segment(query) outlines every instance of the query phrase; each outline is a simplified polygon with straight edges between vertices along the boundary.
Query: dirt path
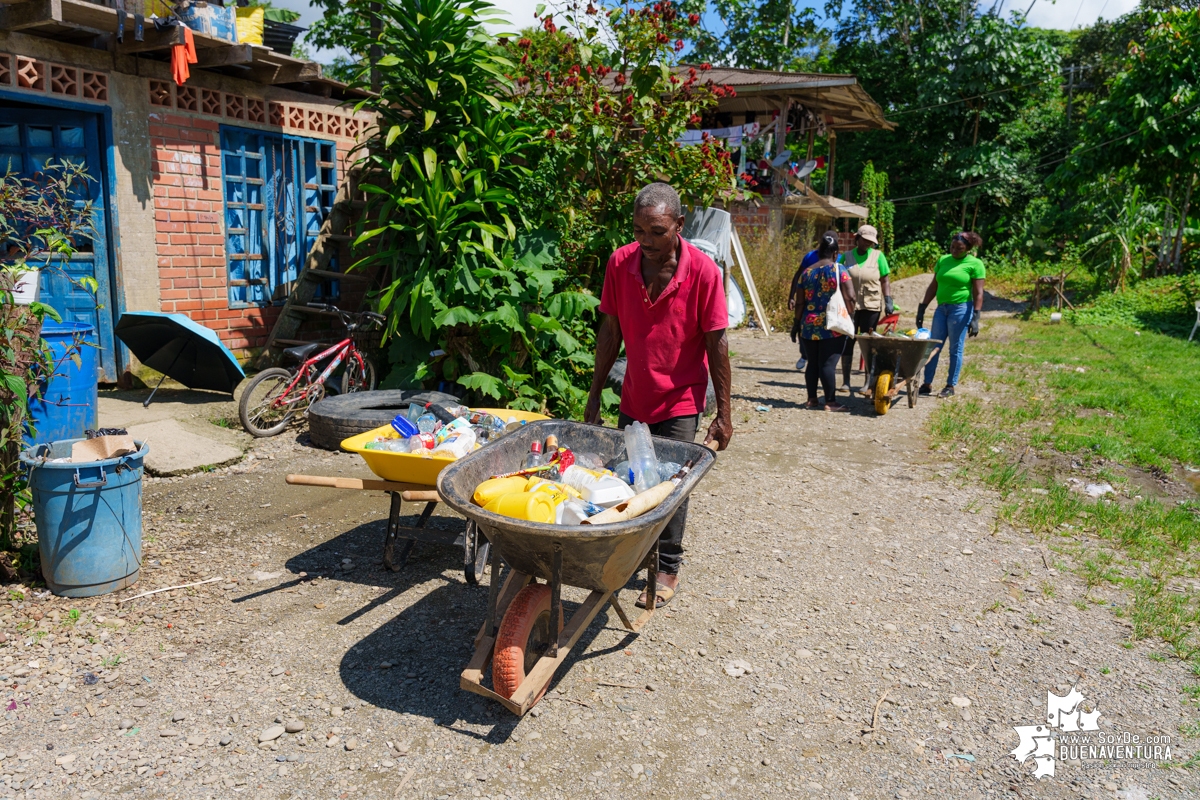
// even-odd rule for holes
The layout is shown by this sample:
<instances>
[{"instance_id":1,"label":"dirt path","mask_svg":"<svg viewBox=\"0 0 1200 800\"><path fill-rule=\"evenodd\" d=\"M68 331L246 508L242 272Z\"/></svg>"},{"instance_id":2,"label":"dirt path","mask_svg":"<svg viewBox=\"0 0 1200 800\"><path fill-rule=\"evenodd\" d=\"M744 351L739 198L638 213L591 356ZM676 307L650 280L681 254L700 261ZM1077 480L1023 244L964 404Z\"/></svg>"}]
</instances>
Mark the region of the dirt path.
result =
<instances>
[{"instance_id":1,"label":"dirt path","mask_svg":"<svg viewBox=\"0 0 1200 800\"><path fill-rule=\"evenodd\" d=\"M1101 712L1101 731L1171 736L1177 763L1196 750L1178 731L1196 715L1180 704L1188 678L1176 661L1151 661L1152 646L1122 647L1128 628L1108 607L1072 605L1084 592L1078 578L1057 570L1041 545L995 524L996 498L952 478L955 468L929 449L923 425L938 401L927 398L879 418L857 399L849 416L803 410L795 346L779 334L766 340L742 333L733 336L736 438L692 499L682 593L640 638L625 634L611 610L591 627L547 699L523 721L457 688L486 604L486 589L465 586L454 551L419 545L405 571L389 574L379 564L385 497L283 485L286 472L368 476L358 457L320 453L286 437L258 443L249 462L209 474L147 482L147 565L139 591L220 575L236 579L117 605L114 598L76 602L51 599L0 607L5 714L0 721L0 797L357 798L585 797L742 798L1194 797L1200 788L1194 771L1058 764L1055 777L1036 781L1008 754L1019 742L1012 726L1044 723L1047 690L1064 695L1073 683ZM302 721L305 729L259 745L259 735L277 722Z\"/></svg>"}]
</instances>

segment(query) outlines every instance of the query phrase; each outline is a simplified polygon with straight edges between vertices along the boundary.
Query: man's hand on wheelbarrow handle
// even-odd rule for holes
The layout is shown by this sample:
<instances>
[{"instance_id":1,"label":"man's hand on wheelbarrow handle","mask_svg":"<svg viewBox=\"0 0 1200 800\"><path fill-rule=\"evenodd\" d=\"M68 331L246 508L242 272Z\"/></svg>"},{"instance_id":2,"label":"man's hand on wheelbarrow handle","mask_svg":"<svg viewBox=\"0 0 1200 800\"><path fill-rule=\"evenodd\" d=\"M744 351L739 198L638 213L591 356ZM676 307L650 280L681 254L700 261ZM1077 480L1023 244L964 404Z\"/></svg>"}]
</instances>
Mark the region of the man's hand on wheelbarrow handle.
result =
<instances>
[{"instance_id":1,"label":"man's hand on wheelbarrow handle","mask_svg":"<svg viewBox=\"0 0 1200 800\"><path fill-rule=\"evenodd\" d=\"M731 420L728 416L718 413L711 424L704 443L705 446L711 446L715 442L717 446L715 450L722 451L726 449L733 435L733 426Z\"/></svg>"}]
</instances>

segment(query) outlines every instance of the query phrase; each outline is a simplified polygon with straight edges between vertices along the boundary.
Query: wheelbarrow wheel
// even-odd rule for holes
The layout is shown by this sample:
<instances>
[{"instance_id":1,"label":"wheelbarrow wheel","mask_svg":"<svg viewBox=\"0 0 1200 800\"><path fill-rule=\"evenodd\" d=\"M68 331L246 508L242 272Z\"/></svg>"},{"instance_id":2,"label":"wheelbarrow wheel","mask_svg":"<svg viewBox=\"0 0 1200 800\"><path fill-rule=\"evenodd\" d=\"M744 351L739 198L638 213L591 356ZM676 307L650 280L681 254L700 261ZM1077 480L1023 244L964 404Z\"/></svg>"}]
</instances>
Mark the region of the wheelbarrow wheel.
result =
<instances>
[{"instance_id":1,"label":"wheelbarrow wheel","mask_svg":"<svg viewBox=\"0 0 1200 800\"><path fill-rule=\"evenodd\" d=\"M464 534L464 576L467 583L473 586L478 585L488 566L491 546L488 540L474 521L468 521Z\"/></svg>"},{"instance_id":2,"label":"wheelbarrow wheel","mask_svg":"<svg viewBox=\"0 0 1200 800\"><path fill-rule=\"evenodd\" d=\"M494 648L492 674L494 690L504 698L511 698L549 647L553 633L551 622L551 587L546 584L530 584L522 589L513 600L503 618ZM532 702L540 701L549 685L548 681Z\"/></svg>"},{"instance_id":3,"label":"wheelbarrow wheel","mask_svg":"<svg viewBox=\"0 0 1200 800\"><path fill-rule=\"evenodd\" d=\"M877 414L884 415L889 411L891 402L891 392L893 388L893 373L884 371L878 376L874 392L874 405Z\"/></svg>"}]
</instances>

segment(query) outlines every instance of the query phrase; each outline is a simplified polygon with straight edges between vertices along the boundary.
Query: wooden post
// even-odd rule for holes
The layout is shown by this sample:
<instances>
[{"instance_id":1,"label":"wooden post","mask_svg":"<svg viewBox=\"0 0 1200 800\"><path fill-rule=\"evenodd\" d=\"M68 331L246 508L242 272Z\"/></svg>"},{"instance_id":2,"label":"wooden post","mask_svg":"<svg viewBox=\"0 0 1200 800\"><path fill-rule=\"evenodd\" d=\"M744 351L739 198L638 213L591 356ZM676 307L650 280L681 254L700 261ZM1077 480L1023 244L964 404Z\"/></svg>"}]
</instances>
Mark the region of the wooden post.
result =
<instances>
[{"instance_id":1,"label":"wooden post","mask_svg":"<svg viewBox=\"0 0 1200 800\"><path fill-rule=\"evenodd\" d=\"M786 149L787 117L791 100L785 99L780 107L778 116L775 123L775 147L773 153L777 157ZM786 195L787 166L774 169L773 184L773 194Z\"/></svg>"},{"instance_id":2,"label":"wooden post","mask_svg":"<svg viewBox=\"0 0 1200 800\"><path fill-rule=\"evenodd\" d=\"M807 140L807 145L806 162L813 159L815 136L815 129L810 127L808 131ZM804 180L806 188L812 188L811 172Z\"/></svg>"},{"instance_id":3,"label":"wooden post","mask_svg":"<svg viewBox=\"0 0 1200 800\"><path fill-rule=\"evenodd\" d=\"M836 131L831 131L829 135L829 159L827 167L827 178L826 195L832 195L834 190L835 182L836 146Z\"/></svg>"}]
</instances>

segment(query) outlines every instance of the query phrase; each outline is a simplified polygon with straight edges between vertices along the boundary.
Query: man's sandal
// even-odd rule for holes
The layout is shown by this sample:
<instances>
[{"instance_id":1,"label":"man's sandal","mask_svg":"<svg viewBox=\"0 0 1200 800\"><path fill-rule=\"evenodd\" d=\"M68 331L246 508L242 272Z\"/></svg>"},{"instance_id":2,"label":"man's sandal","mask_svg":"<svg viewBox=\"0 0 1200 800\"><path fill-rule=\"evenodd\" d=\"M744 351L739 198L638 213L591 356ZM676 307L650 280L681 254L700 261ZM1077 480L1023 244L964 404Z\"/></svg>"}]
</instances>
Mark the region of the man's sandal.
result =
<instances>
[{"instance_id":1,"label":"man's sandal","mask_svg":"<svg viewBox=\"0 0 1200 800\"><path fill-rule=\"evenodd\" d=\"M656 588L656 593L657 597L656 608L661 608L670 602L676 593L676 590L659 584ZM647 596L644 590L639 596L635 604L640 608L647 608Z\"/></svg>"}]
</instances>

